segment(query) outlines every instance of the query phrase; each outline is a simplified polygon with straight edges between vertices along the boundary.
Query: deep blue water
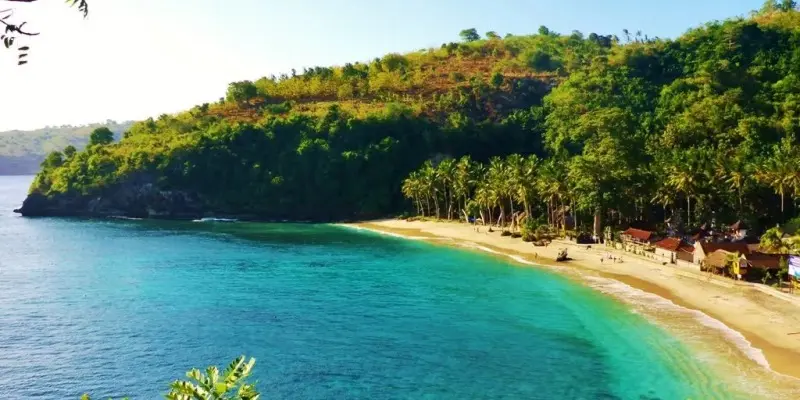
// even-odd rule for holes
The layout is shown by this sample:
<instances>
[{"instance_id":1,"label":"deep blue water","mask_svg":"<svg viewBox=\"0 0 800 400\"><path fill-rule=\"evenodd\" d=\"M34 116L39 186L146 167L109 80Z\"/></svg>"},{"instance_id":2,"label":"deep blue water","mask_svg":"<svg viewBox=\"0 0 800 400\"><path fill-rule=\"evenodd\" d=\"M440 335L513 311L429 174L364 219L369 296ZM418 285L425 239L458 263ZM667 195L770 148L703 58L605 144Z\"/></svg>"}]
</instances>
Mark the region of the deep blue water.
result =
<instances>
[{"instance_id":1,"label":"deep blue water","mask_svg":"<svg viewBox=\"0 0 800 400\"><path fill-rule=\"evenodd\" d=\"M165 393L169 382L182 377L187 369L215 364L223 366L240 353L257 357L254 377L265 398L318 399L382 398L651 399L709 398L723 393L704 370L677 341L625 307L582 286L548 272L516 266L488 255L321 225L168 222L21 218L10 213L23 198L31 177L0 177L0 391L2 399L75 399L85 391L98 398L130 396L134 399L156 399Z\"/></svg>"}]
</instances>

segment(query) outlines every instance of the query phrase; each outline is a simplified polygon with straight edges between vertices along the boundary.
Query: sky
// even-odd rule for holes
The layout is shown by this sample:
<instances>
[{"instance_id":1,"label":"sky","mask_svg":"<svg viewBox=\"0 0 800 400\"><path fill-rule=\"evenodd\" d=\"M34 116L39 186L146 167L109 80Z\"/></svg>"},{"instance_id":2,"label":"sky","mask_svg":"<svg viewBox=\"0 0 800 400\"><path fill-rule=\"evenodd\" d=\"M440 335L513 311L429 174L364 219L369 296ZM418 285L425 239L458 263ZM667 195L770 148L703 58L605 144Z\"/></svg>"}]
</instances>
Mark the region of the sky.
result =
<instances>
[{"instance_id":1,"label":"sky","mask_svg":"<svg viewBox=\"0 0 800 400\"><path fill-rule=\"evenodd\" d=\"M652 37L672 38L705 22L745 15L761 6L764 0L681 0L659 1L625 0L399 0L89 0L90 14L87 20L60 0L43 0L30 4L0 2L0 10L15 5L14 21L28 21L27 29L42 32L38 37L24 39L30 47L29 64L16 67L16 51L0 50L0 130L41 128L48 125L81 124L108 120L139 120L184 110L201 103L216 101L225 94L228 83L317 66L341 65L347 62L364 61L392 52L408 52L459 40L459 30L475 27L481 33L492 30L501 34L533 34L541 24L564 34L576 29L586 33L621 34L622 29L639 30Z\"/></svg>"}]
</instances>

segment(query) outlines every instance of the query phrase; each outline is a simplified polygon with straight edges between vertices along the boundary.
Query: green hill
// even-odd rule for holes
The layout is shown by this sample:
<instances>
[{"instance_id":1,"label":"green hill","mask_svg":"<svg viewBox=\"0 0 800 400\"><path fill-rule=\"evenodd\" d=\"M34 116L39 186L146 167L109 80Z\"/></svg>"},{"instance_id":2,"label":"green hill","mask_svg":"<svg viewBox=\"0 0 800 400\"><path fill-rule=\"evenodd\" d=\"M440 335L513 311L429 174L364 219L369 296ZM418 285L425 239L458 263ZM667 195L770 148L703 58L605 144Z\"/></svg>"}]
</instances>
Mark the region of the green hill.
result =
<instances>
[{"instance_id":1,"label":"green hill","mask_svg":"<svg viewBox=\"0 0 800 400\"><path fill-rule=\"evenodd\" d=\"M20 175L35 174L40 168L40 164L45 158L47 154L53 151L59 151L70 145L82 149L87 143L91 131L99 127L105 126L112 130L119 138L134 122L127 122L119 123L110 120L102 123L79 126L70 126L50 127L29 131L16 130L0 132L0 175Z\"/></svg>"},{"instance_id":2,"label":"green hill","mask_svg":"<svg viewBox=\"0 0 800 400\"><path fill-rule=\"evenodd\" d=\"M92 147L72 157L54 156L35 179L30 213L117 214L170 217L210 214L239 214L256 218L333 219L376 217L412 209L413 202L454 203L453 177L435 168L442 161L468 155L478 163L513 154L535 155L554 183L527 194L531 213L542 214L567 205L585 218L606 216L618 222L661 218L668 208L678 210L687 203L694 219L733 218L740 215L763 222L782 218L775 210L800 191L800 178L791 181L792 160L797 147L800 83L800 20L796 11L769 11L749 18L710 23L673 40L654 39L640 34L618 37L576 32L562 36L543 27L534 35L469 41L402 55L390 54L372 61L335 67L317 67L276 77L233 83L221 103L200 105L184 113L135 123L120 143ZM490 185L486 209L493 213L520 203L507 172ZM401 193L402 180L428 160L436 177L407 199ZM472 197L485 175L478 170L464 197Z\"/></svg>"}]
</instances>

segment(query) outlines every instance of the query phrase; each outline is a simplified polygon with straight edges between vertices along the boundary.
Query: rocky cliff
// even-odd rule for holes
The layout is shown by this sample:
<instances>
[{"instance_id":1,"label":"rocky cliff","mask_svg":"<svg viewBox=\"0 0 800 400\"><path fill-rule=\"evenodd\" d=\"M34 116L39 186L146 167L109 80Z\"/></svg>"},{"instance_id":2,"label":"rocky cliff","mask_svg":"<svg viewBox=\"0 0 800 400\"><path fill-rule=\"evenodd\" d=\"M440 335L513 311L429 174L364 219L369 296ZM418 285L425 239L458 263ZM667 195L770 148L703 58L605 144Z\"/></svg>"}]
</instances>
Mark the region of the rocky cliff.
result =
<instances>
[{"instance_id":1,"label":"rocky cliff","mask_svg":"<svg viewBox=\"0 0 800 400\"><path fill-rule=\"evenodd\" d=\"M58 194L49 197L36 192L29 194L20 208L13 211L25 216L66 216L99 217L121 216L136 218L193 219L204 217L203 201L198 195L184 191L176 190L160 190L150 179L138 179L115 185L98 194L86 195L71 193Z\"/></svg>"}]
</instances>

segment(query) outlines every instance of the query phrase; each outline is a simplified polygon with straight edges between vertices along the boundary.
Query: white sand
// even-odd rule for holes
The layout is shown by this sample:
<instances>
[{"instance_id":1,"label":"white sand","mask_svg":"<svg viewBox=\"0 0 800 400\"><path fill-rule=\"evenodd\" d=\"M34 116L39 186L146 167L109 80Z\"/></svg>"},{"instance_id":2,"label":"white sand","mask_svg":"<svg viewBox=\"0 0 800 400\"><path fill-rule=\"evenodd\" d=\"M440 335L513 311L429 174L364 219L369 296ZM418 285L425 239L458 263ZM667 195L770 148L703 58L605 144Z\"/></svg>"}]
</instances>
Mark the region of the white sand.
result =
<instances>
[{"instance_id":1,"label":"white sand","mask_svg":"<svg viewBox=\"0 0 800 400\"><path fill-rule=\"evenodd\" d=\"M458 244L457 242L477 245L489 250L514 257L519 261L552 266L559 249L568 248L571 261L557 265L566 265L627 284L633 287L668 299L680 306L699 311L713 318L707 318L708 322L698 319L704 325L722 323L733 330L726 335L729 340L739 340L762 351L747 355L755 362L768 363L773 370L782 374L800 378L800 296L780 293L774 289L743 282L735 282L729 279L668 265L601 245L593 245L591 250L585 245L576 245L556 240L547 247L538 247L510 237L501 237L499 232L488 233L486 227L480 227L477 233L474 227L463 223L422 221L382 220L356 224L352 226L404 236L431 240L452 239L442 243ZM623 259L623 263L601 262L602 256L608 252ZM564 272L571 268L560 268Z\"/></svg>"}]
</instances>

